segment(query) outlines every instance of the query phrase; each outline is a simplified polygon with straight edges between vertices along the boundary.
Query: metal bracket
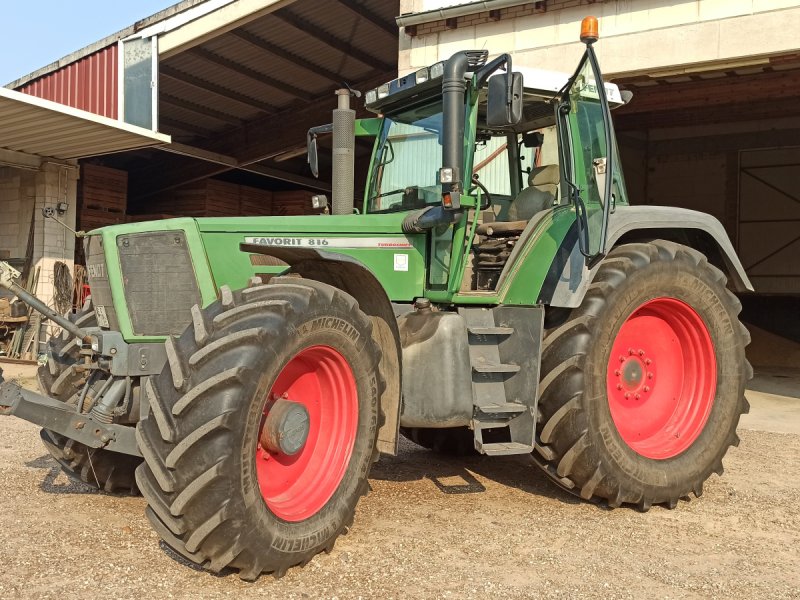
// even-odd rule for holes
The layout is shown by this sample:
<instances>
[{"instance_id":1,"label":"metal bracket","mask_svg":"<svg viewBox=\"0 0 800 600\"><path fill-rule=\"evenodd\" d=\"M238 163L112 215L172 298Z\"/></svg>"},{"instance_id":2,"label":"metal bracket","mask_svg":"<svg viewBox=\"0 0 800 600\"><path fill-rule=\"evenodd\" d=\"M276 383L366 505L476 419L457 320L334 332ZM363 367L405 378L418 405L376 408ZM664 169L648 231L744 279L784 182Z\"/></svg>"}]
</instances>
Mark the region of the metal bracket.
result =
<instances>
[{"instance_id":1,"label":"metal bracket","mask_svg":"<svg viewBox=\"0 0 800 600\"><path fill-rule=\"evenodd\" d=\"M0 287L9 288L14 282L17 279L21 276L21 273L12 267L9 263L0 260Z\"/></svg>"},{"instance_id":2,"label":"metal bracket","mask_svg":"<svg viewBox=\"0 0 800 600\"><path fill-rule=\"evenodd\" d=\"M77 413L74 407L65 403L24 389L14 383L7 381L0 384L0 415L15 416L65 436L93 448L105 448L112 451L141 457L135 437L135 428L121 425L105 424L97 421L87 414Z\"/></svg>"}]
</instances>

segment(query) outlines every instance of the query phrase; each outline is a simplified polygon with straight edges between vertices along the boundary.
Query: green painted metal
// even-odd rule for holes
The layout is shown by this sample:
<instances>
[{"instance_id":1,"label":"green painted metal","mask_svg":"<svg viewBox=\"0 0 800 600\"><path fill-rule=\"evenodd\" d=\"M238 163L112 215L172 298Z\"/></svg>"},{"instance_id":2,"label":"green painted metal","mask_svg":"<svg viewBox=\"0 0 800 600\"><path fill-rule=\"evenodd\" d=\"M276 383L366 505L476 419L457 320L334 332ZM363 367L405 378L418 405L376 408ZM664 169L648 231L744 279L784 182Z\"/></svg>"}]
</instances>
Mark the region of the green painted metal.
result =
<instances>
[{"instance_id":1,"label":"green painted metal","mask_svg":"<svg viewBox=\"0 0 800 600\"><path fill-rule=\"evenodd\" d=\"M539 296L553 258L563 243L568 231L576 219L574 206L561 206L556 208L539 223L517 255L500 287L497 291L499 303L513 305L533 305L539 303Z\"/></svg>"},{"instance_id":2,"label":"green painted metal","mask_svg":"<svg viewBox=\"0 0 800 600\"><path fill-rule=\"evenodd\" d=\"M135 233L180 230L185 232L203 303L207 305L215 300L220 286L227 285L233 289L244 288L253 275L281 273L285 268L253 265L249 255L239 251L239 245L251 238L277 238L288 241L288 245L329 241L334 247L318 246L320 250L352 257L362 263L378 278L392 301L409 302L423 294L426 266L426 244L424 235L404 235L400 229L404 214L366 215L233 218L182 218L107 227L91 233L103 236L108 273L121 333L126 340L133 342L159 342L165 338L134 335L124 296L124 279L116 246L116 236ZM339 243L347 244L349 239L355 245L370 243L372 247L352 248L334 246ZM390 245L399 238L408 243L410 247Z\"/></svg>"},{"instance_id":3,"label":"green painted metal","mask_svg":"<svg viewBox=\"0 0 800 600\"><path fill-rule=\"evenodd\" d=\"M132 342L161 342L166 338L158 336L135 336L125 300L124 289L124 279L121 269L119 256L115 239L120 235L159 231L173 231L180 230L185 232L189 251L197 279L202 301L206 306L217 298L217 290L208 263L204 245L194 218L180 218L153 222L134 223L112 226L93 231L90 235L102 235L108 275L114 306L120 325L120 332L125 340Z\"/></svg>"},{"instance_id":4,"label":"green painted metal","mask_svg":"<svg viewBox=\"0 0 800 600\"><path fill-rule=\"evenodd\" d=\"M356 119L355 124L355 137L374 137L378 135L382 124L383 118L374 117L372 118Z\"/></svg>"}]
</instances>

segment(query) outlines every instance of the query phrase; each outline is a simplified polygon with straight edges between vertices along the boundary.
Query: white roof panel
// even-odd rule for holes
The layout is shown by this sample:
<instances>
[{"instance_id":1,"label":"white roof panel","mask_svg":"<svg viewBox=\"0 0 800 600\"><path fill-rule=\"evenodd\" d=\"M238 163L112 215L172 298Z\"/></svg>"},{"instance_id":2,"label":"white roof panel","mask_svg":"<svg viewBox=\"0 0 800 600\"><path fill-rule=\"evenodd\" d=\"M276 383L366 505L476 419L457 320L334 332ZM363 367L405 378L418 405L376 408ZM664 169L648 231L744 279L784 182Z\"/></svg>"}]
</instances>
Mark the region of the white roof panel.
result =
<instances>
[{"instance_id":1,"label":"white roof panel","mask_svg":"<svg viewBox=\"0 0 800 600\"><path fill-rule=\"evenodd\" d=\"M32 155L62 159L75 159L171 143L171 137L143 128L12 90L0 88L0 148Z\"/></svg>"}]
</instances>

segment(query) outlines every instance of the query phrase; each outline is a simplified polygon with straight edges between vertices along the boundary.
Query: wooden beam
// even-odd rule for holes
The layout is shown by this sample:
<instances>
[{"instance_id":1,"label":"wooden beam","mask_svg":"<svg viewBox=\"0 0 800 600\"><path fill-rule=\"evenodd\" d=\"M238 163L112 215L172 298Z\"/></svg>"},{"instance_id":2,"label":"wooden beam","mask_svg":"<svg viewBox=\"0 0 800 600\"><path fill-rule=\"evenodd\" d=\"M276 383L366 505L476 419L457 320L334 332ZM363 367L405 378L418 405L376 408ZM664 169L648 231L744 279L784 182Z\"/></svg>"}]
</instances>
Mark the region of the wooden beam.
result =
<instances>
[{"instance_id":1,"label":"wooden beam","mask_svg":"<svg viewBox=\"0 0 800 600\"><path fill-rule=\"evenodd\" d=\"M291 108L279 114L251 121L243 128L226 136L220 136L213 142L213 148L217 151L236 156L239 161L246 164L270 158L305 142L305 133L311 127L331 122L333 110L336 106L336 99L332 88L328 93L314 99L305 107L298 109ZM357 83L352 86L363 92L386 82L393 75L383 72ZM362 102L358 100L353 103L357 106L357 118L373 115L359 106Z\"/></svg>"},{"instance_id":2,"label":"wooden beam","mask_svg":"<svg viewBox=\"0 0 800 600\"><path fill-rule=\"evenodd\" d=\"M141 199L186 183L215 175L231 169L245 169L257 162L284 153L305 143L305 133L311 127L331 122L332 112L336 105L336 100L332 92L314 99L306 106L299 109L292 108L265 118L252 120L239 129L214 137L212 142L201 151L218 157L225 156L231 158L228 162L206 159L196 152L193 156L208 161L194 165L182 165L175 168L166 168L160 164L155 164L137 172L131 176L130 194L133 199ZM377 73L353 86L363 91L384 83L392 75L387 73ZM367 116L366 110L359 109L356 116Z\"/></svg>"},{"instance_id":3,"label":"wooden beam","mask_svg":"<svg viewBox=\"0 0 800 600\"><path fill-rule=\"evenodd\" d=\"M236 62L209 51L202 48L196 48L188 51L188 52L206 61L225 68L247 78L267 86L278 90L294 98L304 101L308 94L305 90L299 88L274 78Z\"/></svg>"},{"instance_id":4,"label":"wooden beam","mask_svg":"<svg viewBox=\"0 0 800 600\"><path fill-rule=\"evenodd\" d=\"M706 108L714 105L719 106L760 101L769 102L783 98L797 98L800 94L800 70L747 75L736 75L705 80L663 84L656 86L629 86L634 95L631 103L618 109L613 113L621 115L691 108ZM625 84L623 79L616 83Z\"/></svg>"},{"instance_id":5,"label":"wooden beam","mask_svg":"<svg viewBox=\"0 0 800 600\"><path fill-rule=\"evenodd\" d=\"M291 183L320 191L330 191L331 187L330 182L258 164L241 165L235 158L185 144L173 143L162 149L166 152L196 159L203 162L167 169L160 165L160 171L169 175L161 179L158 186L152 186L153 168L149 167L129 174L131 203L139 203L154 195L191 183L233 170L240 170Z\"/></svg>"},{"instance_id":6,"label":"wooden beam","mask_svg":"<svg viewBox=\"0 0 800 600\"><path fill-rule=\"evenodd\" d=\"M375 13L371 11L362 4L354 0L336 0L342 5L350 10L359 17L364 19L389 35L396 40L398 36L399 29L394 22L387 22Z\"/></svg>"},{"instance_id":7,"label":"wooden beam","mask_svg":"<svg viewBox=\"0 0 800 600\"><path fill-rule=\"evenodd\" d=\"M342 76L334 72L324 68L294 53L292 53L241 28L228 33L253 46L313 73L327 79L333 83L341 84Z\"/></svg>"},{"instance_id":8,"label":"wooden beam","mask_svg":"<svg viewBox=\"0 0 800 600\"><path fill-rule=\"evenodd\" d=\"M217 133L213 131L199 126L195 124L191 124L168 116L160 115L159 118L159 130L160 130L171 135L179 135L172 131L166 131L161 128L161 124L167 126L167 128L176 130L187 133L193 136L204 138L212 137Z\"/></svg>"},{"instance_id":9,"label":"wooden beam","mask_svg":"<svg viewBox=\"0 0 800 600\"><path fill-rule=\"evenodd\" d=\"M284 9L270 15L297 30L310 35L332 48L349 56L373 68L383 71L396 71L396 64L391 64L384 62L375 56L354 46L347 42L333 35L316 25Z\"/></svg>"},{"instance_id":10,"label":"wooden beam","mask_svg":"<svg viewBox=\"0 0 800 600\"><path fill-rule=\"evenodd\" d=\"M162 64L159 68L159 72L161 76L165 76L217 95L240 103L259 110L268 114L272 114L277 111L277 107L216 84L206 81L202 79Z\"/></svg>"}]
</instances>

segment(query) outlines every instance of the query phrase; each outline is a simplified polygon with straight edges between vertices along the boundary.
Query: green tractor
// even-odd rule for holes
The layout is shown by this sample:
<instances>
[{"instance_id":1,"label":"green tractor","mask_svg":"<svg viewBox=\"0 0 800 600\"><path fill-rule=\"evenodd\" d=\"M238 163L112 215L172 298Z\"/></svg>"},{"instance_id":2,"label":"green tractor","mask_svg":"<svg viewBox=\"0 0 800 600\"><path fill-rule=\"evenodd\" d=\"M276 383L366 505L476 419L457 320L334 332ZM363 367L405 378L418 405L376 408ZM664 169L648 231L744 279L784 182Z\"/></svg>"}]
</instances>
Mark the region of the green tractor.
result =
<instances>
[{"instance_id":1,"label":"green tractor","mask_svg":"<svg viewBox=\"0 0 800 600\"><path fill-rule=\"evenodd\" d=\"M142 492L148 518L162 539L182 556L215 572L231 566L246 580L305 564L348 530L378 453L396 454L399 434L436 451L530 456L556 484L588 501L647 510L655 503L671 507L691 493L698 497L736 438L737 422L748 407L743 391L751 371L744 354L749 335L737 318L741 306L732 292L752 289L721 224L708 215L679 208L629 206L611 120L611 109L627 100L614 85L603 83L592 45L597 37L590 26L581 36L586 51L573 77L513 68L508 54L489 61L486 52L465 52L365 93L366 107L380 117L355 121L348 90L341 91L332 124L309 131L309 161L316 172L318 135L333 132L333 214L294 217L177 219L102 228L87 235L84 243L92 300L75 316L60 318L14 283L15 272L3 266L0 282L65 329L52 341L39 380L46 397L5 382L0 389L0 411L40 424L45 445L68 474L109 491ZM363 207L353 210L353 151L355 136L375 137Z\"/></svg>"}]
</instances>

